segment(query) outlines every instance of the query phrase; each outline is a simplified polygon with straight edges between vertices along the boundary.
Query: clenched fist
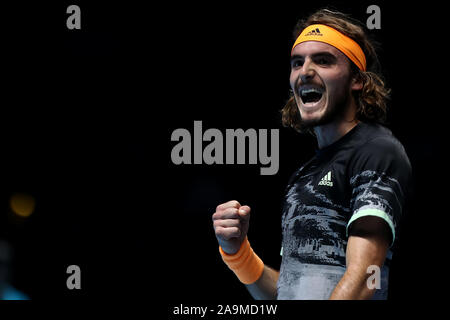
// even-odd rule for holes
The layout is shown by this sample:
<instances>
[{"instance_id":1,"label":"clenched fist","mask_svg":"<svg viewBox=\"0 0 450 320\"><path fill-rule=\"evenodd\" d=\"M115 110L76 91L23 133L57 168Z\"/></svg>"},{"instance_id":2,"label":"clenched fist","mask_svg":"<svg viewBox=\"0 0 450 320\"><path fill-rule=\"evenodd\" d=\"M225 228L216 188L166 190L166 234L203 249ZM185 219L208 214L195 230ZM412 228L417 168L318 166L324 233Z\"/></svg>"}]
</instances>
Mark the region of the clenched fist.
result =
<instances>
[{"instance_id":1,"label":"clenched fist","mask_svg":"<svg viewBox=\"0 0 450 320\"><path fill-rule=\"evenodd\" d=\"M233 200L217 206L216 211L212 216L214 231L219 244L222 248L222 250L228 254L235 254L239 249L248 232L250 215L250 207L246 206L241 206L238 201Z\"/></svg>"}]
</instances>

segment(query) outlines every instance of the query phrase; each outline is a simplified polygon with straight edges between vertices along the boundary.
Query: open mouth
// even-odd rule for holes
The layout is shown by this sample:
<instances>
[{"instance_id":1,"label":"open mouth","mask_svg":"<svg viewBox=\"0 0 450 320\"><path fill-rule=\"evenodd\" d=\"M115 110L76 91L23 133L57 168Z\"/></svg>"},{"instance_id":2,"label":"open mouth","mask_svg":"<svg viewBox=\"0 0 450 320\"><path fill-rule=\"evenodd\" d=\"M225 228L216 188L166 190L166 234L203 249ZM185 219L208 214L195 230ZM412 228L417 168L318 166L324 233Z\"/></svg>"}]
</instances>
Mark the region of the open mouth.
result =
<instances>
[{"instance_id":1,"label":"open mouth","mask_svg":"<svg viewBox=\"0 0 450 320\"><path fill-rule=\"evenodd\" d=\"M299 94L301 99L304 104L314 104L321 100L324 91L322 88L316 87L306 86L304 86L299 89Z\"/></svg>"}]
</instances>

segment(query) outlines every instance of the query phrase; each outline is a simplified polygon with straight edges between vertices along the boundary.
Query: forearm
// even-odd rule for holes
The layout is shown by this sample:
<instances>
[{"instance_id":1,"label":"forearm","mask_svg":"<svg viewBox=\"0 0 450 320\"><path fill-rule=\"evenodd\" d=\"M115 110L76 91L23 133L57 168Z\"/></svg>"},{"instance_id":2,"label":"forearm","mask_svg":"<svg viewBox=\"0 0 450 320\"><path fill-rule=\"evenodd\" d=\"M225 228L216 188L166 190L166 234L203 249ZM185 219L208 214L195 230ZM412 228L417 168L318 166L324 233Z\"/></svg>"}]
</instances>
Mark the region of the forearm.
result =
<instances>
[{"instance_id":1,"label":"forearm","mask_svg":"<svg viewBox=\"0 0 450 320\"><path fill-rule=\"evenodd\" d=\"M246 286L248 290L254 299L259 300L275 300L277 296L277 283L279 275L279 271L277 271L265 265L263 272L261 276L255 283L247 285Z\"/></svg>"},{"instance_id":2,"label":"forearm","mask_svg":"<svg viewBox=\"0 0 450 320\"><path fill-rule=\"evenodd\" d=\"M352 272L347 270L333 291L330 297L330 300L362 300L371 299L374 293L375 293L375 289L369 289L367 282L368 275L360 272Z\"/></svg>"}]
</instances>

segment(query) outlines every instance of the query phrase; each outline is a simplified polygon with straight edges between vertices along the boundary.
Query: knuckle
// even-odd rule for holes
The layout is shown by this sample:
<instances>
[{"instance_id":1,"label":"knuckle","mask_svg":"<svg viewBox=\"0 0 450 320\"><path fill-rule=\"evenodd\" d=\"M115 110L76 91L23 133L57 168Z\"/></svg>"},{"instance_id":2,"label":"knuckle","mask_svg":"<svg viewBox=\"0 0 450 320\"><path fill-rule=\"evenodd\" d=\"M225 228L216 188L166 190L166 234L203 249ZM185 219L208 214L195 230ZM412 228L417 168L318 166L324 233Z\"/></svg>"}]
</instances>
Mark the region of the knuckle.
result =
<instances>
[{"instance_id":1,"label":"knuckle","mask_svg":"<svg viewBox=\"0 0 450 320\"><path fill-rule=\"evenodd\" d=\"M239 202L235 200L232 200L225 203L219 204L216 208L216 212L224 211L225 210L229 208L239 208L240 206Z\"/></svg>"},{"instance_id":2,"label":"knuckle","mask_svg":"<svg viewBox=\"0 0 450 320\"><path fill-rule=\"evenodd\" d=\"M232 200L230 204L231 206L231 207L235 208L239 208L240 206L239 202L235 200Z\"/></svg>"},{"instance_id":3,"label":"knuckle","mask_svg":"<svg viewBox=\"0 0 450 320\"><path fill-rule=\"evenodd\" d=\"M224 213L234 215L238 213L238 209L233 207L231 207L227 208L224 212Z\"/></svg>"},{"instance_id":4,"label":"knuckle","mask_svg":"<svg viewBox=\"0 0 450 320\"><path fill-rule=\"evenodd\" d=\"M225 240L230 240L230 238L229 234L226 233L222 235L222 238Z\"/></svg>"},{"instance_id":5,"label":"knuckle","mask_svg":"<svg viewBox=\"0 0 450 320\"><path fill-rule=\"evenodd\" d=\"M226 225L229 227L237 227L236 223L234 219L229 219L226 221Z\"/></svg>"},{"instance_id":6,"label":"knuckle","mask_svg":"<svg viewBox=\"0 0 450 320\"><path fill-rule=\"evenodd\" d=\"M224 229L222 229L220 233L216 234L218 238L222 239L223 240L229 240L229 236L227 232L226 233Z\"/></svg>"},{"instance_id":7,"label":"knuckle","mask_svg":"<svg viewBox=\"0 0 450 320\"><path fill-rule=\"evenodd\" d=\"M235 227L233 227L233 232L232 230L233 237L237 237L240 236L241 232L239 228Z\"/></svg>"},{"instance_id":8,"label":"knuckle","mask_svg":"<svg viewBox=\"0 0 450 320\"><path fill-rule=\"evenodd\" d=\"M217 236L221 236L221 238L224 234L224 228L220 226L217 226L215 229L215 233Z\"/></svg>"}]
</instances>

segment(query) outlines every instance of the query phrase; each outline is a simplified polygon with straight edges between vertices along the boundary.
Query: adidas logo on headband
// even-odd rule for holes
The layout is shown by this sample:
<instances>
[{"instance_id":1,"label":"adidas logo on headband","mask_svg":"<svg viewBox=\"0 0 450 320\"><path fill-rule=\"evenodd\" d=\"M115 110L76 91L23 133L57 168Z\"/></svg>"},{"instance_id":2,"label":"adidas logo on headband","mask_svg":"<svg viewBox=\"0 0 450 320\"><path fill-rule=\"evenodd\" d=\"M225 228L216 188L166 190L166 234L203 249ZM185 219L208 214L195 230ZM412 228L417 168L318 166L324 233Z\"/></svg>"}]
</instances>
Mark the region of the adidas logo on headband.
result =
<instances>
[{"instance_id":1,"label":"adidas logo on headband","mask_svg":"<svg viewBox=\"0 0 450 320\"><path fill-rule=\"evenodd\" d=\"M323 36L322 32L321 34L319 28L314 29L316 30L312 30L308 32L305 36Z\"/></svg>"}]
</instances>

